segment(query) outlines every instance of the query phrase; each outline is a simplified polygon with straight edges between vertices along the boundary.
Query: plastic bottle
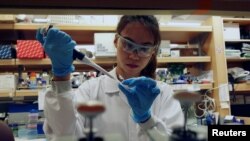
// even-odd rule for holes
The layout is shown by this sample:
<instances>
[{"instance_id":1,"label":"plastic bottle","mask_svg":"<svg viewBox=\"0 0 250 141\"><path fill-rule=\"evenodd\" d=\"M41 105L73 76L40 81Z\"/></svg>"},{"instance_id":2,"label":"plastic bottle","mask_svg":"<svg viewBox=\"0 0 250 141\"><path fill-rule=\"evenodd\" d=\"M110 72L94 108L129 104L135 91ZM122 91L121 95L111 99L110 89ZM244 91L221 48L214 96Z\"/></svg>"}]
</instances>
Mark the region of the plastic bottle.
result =
<instances>
[{"instance_id":1,"label":"plastic bottle","mask_svg":"<svg viewBox=\"0 0 250 141\"><path fill-rule=\"evenodd\" d=\"M35 72L31 72L30 77L30 82L29 87L30 89L34 89L37 88L36 74Z\"/></svg>"},{"instance_id":2,"label":"plastic bottle","mask_svg":"<svg viewBox=\"0 0 250 141\"><path fill-rule=\"evenodd\" d=\"M33 139L37 138L37 128L38 118L39 114L37 110L33 109L29 112L28 118L27 131L27 135L28 139Z\"/></svg>"}]
</instances>

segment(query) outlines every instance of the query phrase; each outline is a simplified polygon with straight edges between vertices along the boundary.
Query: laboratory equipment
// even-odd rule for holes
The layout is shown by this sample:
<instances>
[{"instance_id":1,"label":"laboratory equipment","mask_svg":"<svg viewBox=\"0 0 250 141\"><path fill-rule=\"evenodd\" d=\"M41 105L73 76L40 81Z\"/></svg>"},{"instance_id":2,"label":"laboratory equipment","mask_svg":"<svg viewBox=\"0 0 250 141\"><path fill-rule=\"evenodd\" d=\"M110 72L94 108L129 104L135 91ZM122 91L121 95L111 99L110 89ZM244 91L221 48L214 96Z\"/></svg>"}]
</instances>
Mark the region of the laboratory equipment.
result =
<instances>
[{"instance_id":1,"label":"laboratory equipment","mask_svg":"<svg viewBox=\"0 0 250 141\"><path fill-rule=\"evenodd\" d=\"M173 129L173 132L169 139L171 141L205 141L206 139L198 137L198 132L197 132L187 129L187 116L189 107L195 102L197 102L201 100L201 95L196 92L190 91L179 91L174 94L174 98L180 101L183 107L184 113L184 119L185 117L184 126L182 127L178 127Z\"/></svg>"},{"instance_id":2,"label":"laboratory equipment","mask_svg":"<svg viewBox=\"0 0 250 141\"><path fill-rule=\"evenodd\" d=\"M102 73L110 77L110 78L115 79L111 74L97 64L92 61L84 54L79 51L75 49L73 51L73 60L76 60L82 62L82 63L93 67Z\"/></svg>"},{"instance_id":3,"label":"laboratory equipment","mask_svg":"<svg viewBox=\"0 0 250 141\"><path fill-rule=\"evenodd\" d=\"M78 112L82 114L82 115L86 117L86 118L89 122L89 128L85 128L85 130L86 138L83 138L78 141L103 141L103 139L98 137L94 137L94 132L96 132L93 127L93 119L97 116L105 111L105 107L104 106L101 102L95 101L89 101L82 103L78 104L77 109Z\"/></svg>"},{"instance_id":4,"label":"laboratory equipment","mask_svg":"<svg viewBox=\"0 0 250 141\"><path fill-rule=\"evenodd\" d=\"M113 79L116 79L111 75L104 69L94 62L89 59L86 55L79 51L75 49L73 51L73 60L76 60L83 63L84 64L88 65L93 67L102 73L108 76ZM49 25L47 28L43 28L40 30L41 34L43 34L44 37L47 36L47 33L49 29L53 27L53 25Z\"/></svg>"}]
</instances>

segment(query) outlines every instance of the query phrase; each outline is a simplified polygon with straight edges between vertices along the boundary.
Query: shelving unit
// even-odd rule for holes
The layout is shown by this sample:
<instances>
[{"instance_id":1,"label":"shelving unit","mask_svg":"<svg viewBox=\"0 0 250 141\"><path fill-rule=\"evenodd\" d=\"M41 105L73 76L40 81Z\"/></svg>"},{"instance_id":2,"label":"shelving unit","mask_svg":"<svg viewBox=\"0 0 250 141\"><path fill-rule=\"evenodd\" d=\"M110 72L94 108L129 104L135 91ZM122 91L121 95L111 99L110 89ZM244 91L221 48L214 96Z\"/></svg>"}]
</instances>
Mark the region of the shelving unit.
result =
<instances>
[{"instance_id":1,"label":"shelving unit","mask_svg":"<svg viewBox=\"0 0 250 141\"><path fill-rule=\"evenodd\" d=\"M0 90L0 98L7 97L13 97L15 94L15 92L10 90Z\"/></svg>"},{"instance_id":2,"label":"shelving unit","mask_svg":"<svg viewBox=\"0 0 250 141\"><path fill-rule=\"evenodd\" d=\"M212 70L214 75L214 83L208 84L198 84L201 90L211 89L227 82L225 74L219 76L223 77L217 77L221 72L221 68L223 70L226 63L224 55L216 51L218 44L222 44L223 40L220 40L220 36L217 32L217 30L221 30L223 28L218 26L221 22L219 17L212 17L207 20L200 26L162 26L160 27L162 39L165 40L169 40L173 43L184 44L188 44L194 41L202 48L200 49L207 54L204 56L196 56L176 57L172 57L158 58L158 67L165 67L169 63L199 64L205 71ZM69 25L57 24L56 27L66 32L71 35L74 40L79 44L94 44L94 33L101 32L115 32L116 26L106 26L84 25L79 25L71 24ZM19 23L9 25L7 24L0 24L0 30L11 30L15 32L19 33L21 39L35 39L36 30L41 27L48 26L47 24ZM27 69L34 68L37 70L42 69L45 67L50 67L51 63L49 59L39 59L35 60L27 59L13 59L6 62L0 61L0 66L5 63L6 68L16 66L12 69L17 72L18 66L23 66ZM106 69L111 68L116 65L116 58L108 58L106 59L100 58L92 60ZM216 88L211 95L212 97L216 99L216 105L218 105L216 111L220 112L222 116L229 114L230 109L221 109L219 102L219 98L218 94L219 92ZM37 96L37 91L33 90L29 91L25 90L17 90L15 93L16 96ZM86 66L79 62L74 62L76 68L80 68L83 70L88 69ZM183 84L186 86L178 86L181 87L188 87L188 84Z\"/></svg>"},{"instance_id":3,"label":"shelving unit","mask_svg":"<svg viewBox=\"0 0 250 141\"><path fill-rule=\"evenodd\" d=\"M235 91L238 92L249 92L250 95L250 84L246 83L241 83L243 84L236 84L235 87Z\"/></svg>"},{"instance_id":4,"label":"shelving unit","mask_svg":"<svg viewBox=\"0 0 250 141\"><path fill-rule=\"evenodd\" d=\"M15 97L20 97L33 96L38 96L39 89L36 89L32 90L16 90L15 93Z\"/></svg>"},{"instance_id":5,"label":"shelving unit","mask_svg":"<svg viewBox=\"0 0 250 141\"><path fill-rule=\"evenodd\" d=\"M180 26L164 26L160 27L162 36L163 39L167 40L171 40L171 42L178 43L186 43L190 41L192 39L204 33L211 33L212 31L212 26L207 25L203 25L201 26L190 27ZM98 32L114 32L115 30L115 26L100 26L88 25L66 24L57 24L56 27L67 32L77 32L82 32L82 34L87 34L86 39L80 39L84 41L80 41L79 37L76 37L76 41L78 41L82 43L93 43L93 33ZM20 32L22 32L24 37L29 38L31 33L33 35L32 40L35 36L35 31L39 28L46 26L48 25L46 24L23 23L16 23L10 25L12 26L8 26L8 24L3 24L0 28L1 29L5 29L14 30ZM163 65L167 63L201 63L208 62L208 64L211 60L211 56L199 56L197 57L183 57L173 58L175 57L158 58L159 66ZM35 60L27 59L17 59L10 65L24 65L29 66L50 65L51 63L49 59L39 59ZM110 66L115 65L115 58L110 58L106 59L100 58L102 59L96 59L93 61L100 65L108 65ZM72 38L75 39L75 34L73 33ZM74 63L77 65L82 63L76 62ZM32 32L28 34L27 35L27 36L24 34L28 32Z\"/></svg>"},{"instance_id":6,"label":"shelving unit","mask_svg":"<svg viewBox=\"0 0 250 141\"><path fill-rule=\"evenodd\" d=\"M0 66L4 66L2 67L6 66L15 65L16 64L15 60L16 61L15 59L1 59L0 62Z\"/></svg>"},{"instance_id":7,"label":"shelving unit","mask_svg":"<svg viewBox=\"0 0 250 141\"><path fill-rule=\"evenodd\" d=\"M250 28L250 19L246 18L223 18L223 23L238 23L240 27L238 28L241 28L241 26L245 26L249 25ZM250 58L241 57L237 58L227 58L227 63L229 67L232 63L234 65L232 66L237 66L241 67L242 65L242 63L248 63L250 62ZM238 40L233 39L231 40L224 40L225 43L250 43L250 39L236 39ZM249 89L250 89L250 85L249 86L246 84L237 84L235 87L238 89L235 91L245 91ZM249 88L247 88L248 86Z\"/></svg>"},{"instance_id":8,"label":"shelving unit","mask_svg":"<svg viewBox=\"0 0 250 141\"><path fill-rule=\"evenodd\" d=\"M228 45L234 46L238 49L241 50L242 45L243 43L247 43L250 44L250 36L249 34L249 39L242 39L242 27L245 26L243 27L249 26L250 28L250 19L248 18L222 18L223 24L226 23L235 23L239 25L240 37L240 39L224 39L225 49L227 44ZM250 58L240 57L228 57L226 58L227 62L227 68L238 67L240 67L244 69L245 70L250 71L250 67L248 67L250 62ZM235 91L234 92L235 95L241 95L244 97L237 97L240 98L244 98L243 102L244 101L245 101L246 96L250 94L250 84L246 83L237 83L233 82L235 83L234 86ZM232 103L231 108L235 110L232 111L232 114L236 115L238 110L241 110L237 108L241 108L245 109L245 105L244 104L240 105L236 103L235 104L233 100L231 103ZM246 119L249 125L249 117L245 117L242 119ZM240 99L237 101L241 101ZM239 115L237 116L241 116L243 115ZM233 92L232 90L231 93ZM232 107L233 106L235 107Z\"/></svg>"}]
</instances>

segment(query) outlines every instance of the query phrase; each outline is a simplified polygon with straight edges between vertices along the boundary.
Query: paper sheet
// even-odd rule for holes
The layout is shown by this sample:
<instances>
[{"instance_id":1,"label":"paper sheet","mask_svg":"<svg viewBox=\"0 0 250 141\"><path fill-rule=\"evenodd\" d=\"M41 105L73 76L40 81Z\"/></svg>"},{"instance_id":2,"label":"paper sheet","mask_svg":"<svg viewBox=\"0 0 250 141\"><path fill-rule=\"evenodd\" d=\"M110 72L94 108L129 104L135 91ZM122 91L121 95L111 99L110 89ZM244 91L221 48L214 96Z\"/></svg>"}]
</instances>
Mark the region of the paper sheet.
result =
<instances>
[{"instance_id":1,"label":"paper sheet","mask_svg":"<svg viewBox=\"0 0 250 141\"><path fill-rule=\"evenodd\" d=\"M229 93L229 89L228 84L220 84L219 87L219 94L220 102L226 102L230 101Z\"/></svg>"},{"instance_id":2,"label":"paper sheet","mask_svg":"<svg viewBox=\"0 0 250 141\"><path fill-rule=\"evenodd\" d=\"M220 102L221 109L226 109L230 108L229 102Z\"/></svg>"},{"instance_id":3,"label":"paper sheet","mask_svg":"<svg viewBox=\"0 0 250 141\"><path fill-rule=\"evenodd\" d=\"M46 90L44 89L43 89L39 91L38 94L38 109L40 110L44 110L44 103Z\"/></svg>"}]
</instances>

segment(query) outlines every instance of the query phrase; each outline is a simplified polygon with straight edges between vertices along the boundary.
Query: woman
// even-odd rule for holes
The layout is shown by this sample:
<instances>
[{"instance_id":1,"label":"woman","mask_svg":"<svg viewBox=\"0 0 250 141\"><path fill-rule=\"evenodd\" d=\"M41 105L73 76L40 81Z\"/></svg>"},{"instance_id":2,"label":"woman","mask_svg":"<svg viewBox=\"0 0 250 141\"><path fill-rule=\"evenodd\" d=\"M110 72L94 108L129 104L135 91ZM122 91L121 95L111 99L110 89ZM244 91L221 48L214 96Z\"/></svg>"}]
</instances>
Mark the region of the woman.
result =
<instances>
[{"instance_id":1,"label":"woman","mask_svg":"<svg viewBox=\"0 0 250 141\"><path fill-rule=\"evenodd\" d=\"M158 22L154 16L122 16L118 24L114 43L117 50L117 66L110 73L116 80L112 79L105 75L84 82L75 92L71 89L70 78L70 74L74 69L72 64L73 60L72 53L76 43L72 40L70 36L63 32L53 28L48 31L47 37L44 38L38 31L37 35L37 39L43 44L45 51L49 56L52 62L52 71L54 75L52 85L52 89L48 90L45 99L45 112L46 120L44 129L47 135L52 135L53 138L59 136L70 136L74 135L79 137L84 135L84 129L85 121L84 117L79 114L75 108L75 104L91 100L97 100L102 102L105 106L106 110L102 115L98 116L94 122L100 136L119 135L123 141L145 141L150 140L144 131L153 128L167 134L170 133L173 126L183 125L183 114L179 102L172 97L172 90L168 85L162 82L157 82L154 80L157 61L156 56L159 46L161 40ZM123 82L117 83L118 80Z\"/></svg>"}]
</instances>

